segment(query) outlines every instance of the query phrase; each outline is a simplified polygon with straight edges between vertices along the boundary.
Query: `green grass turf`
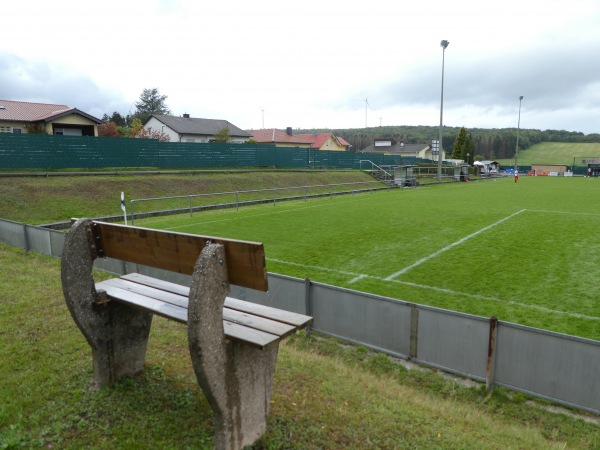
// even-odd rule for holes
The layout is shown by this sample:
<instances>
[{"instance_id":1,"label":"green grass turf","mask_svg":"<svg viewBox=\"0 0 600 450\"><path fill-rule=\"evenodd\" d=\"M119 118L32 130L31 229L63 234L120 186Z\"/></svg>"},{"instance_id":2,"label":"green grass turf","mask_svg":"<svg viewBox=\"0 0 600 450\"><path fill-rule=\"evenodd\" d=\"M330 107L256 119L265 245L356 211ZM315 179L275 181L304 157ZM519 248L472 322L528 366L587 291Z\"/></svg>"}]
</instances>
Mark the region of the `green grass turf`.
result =
<instances>
[{"instance_id":1,"label":"green grass turf","mask_svg":"<svg viewBox=\"0 0 600 450\"><path fill-rule=\"evenodd\" d=\"M137 225L205 235L260 241L264 243L269 271L409 301L488 317L497 316L502 320L600 340L600 303L598 296L600 277L600 179L560 177L522 177L516 185L512 178L345 196L306 201L288 202L229 210L221 210L136 221Z\"/></svg>"},{"instance_id":2,"label":"green grass turf","mask_svg":"<svg viewBox=\"0 0 600 450\"><path fill-rule=\"evenodd\" d=\"M525 150L519 150L518 161L519 165L526 166L534 164L565 164L569 166L573 165L575 160L575 164L580 165L582 157L600 157L600 143L571 143L549 142L544 142L533 145ZM511 167L514 163L514 157L512 158L500 159L496 160L503 166Z\"/></svg>"}]
</instances>

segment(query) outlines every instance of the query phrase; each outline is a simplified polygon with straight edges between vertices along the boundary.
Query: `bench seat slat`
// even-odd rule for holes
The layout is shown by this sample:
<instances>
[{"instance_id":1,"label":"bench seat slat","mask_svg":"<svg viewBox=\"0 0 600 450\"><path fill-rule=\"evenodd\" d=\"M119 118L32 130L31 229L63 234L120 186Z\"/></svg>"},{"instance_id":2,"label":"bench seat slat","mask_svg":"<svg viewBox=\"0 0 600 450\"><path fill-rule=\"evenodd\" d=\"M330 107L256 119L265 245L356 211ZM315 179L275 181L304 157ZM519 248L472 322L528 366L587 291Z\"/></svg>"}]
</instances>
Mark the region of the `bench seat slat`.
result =
<instances>
[{"instance_id":1,"label":"bench seat slat","mask_svg":"<svg viewBox=\"0 0 600 450\"><path fill-rule=\"evenodd\" d=\"M188 315L188 309L181 307L142 295L119 288L107 283L96 283L96 290L104 290L109 297L132 305L139 308L150 311L167 318L172 319L181 323L187 323Z\"/></svg>"},{"instance_id":2,"label":"bench seat slat","mask_svg":"<svg viewBox=\"0 0 600 450\"><path fill-rule=\"evenodd\" d=\"M96 283L96 290L104 290L110 298L130 304L134 306L183 323L187 323L187 314L188 298L181 295L118 278L115 278ZM225 306L223 310L223 320L226 338L246 342L262 348L272 342L285 337L293 333L298 327L257 315L249 314L239 310L229 308ZM146 282L153 279L146 276ZM181 286L170 283L174 286Z\"/></svg>"},{"instance_id":3,"label":"bench seat slat","mask_svg":"<svg viewBox=\"0 0 600 450\"><path fill-rule=\"evenodd\" d=\"M102 289L112 299L126 303L138 308L148 311L178 322L186 324L188 317L188 309L132 292L103 282L96 285L97 289ZM267 345L280 339L280 336L233 321L223 319L225 337L229 339L250 344L263 349ZM254 321L262 319L259 317L255 317Z\"/></svg>"},{"instance_id":4,"label":"bench seat slat","mask_svg":"<svg viewBox=\"0 0 600 450\"><path fill-rule=\"evenodd\" d=\"M121 289L128 292L185 309L186 313L184 324L187 322L187 318L188 298L180 295L143 285L119 278L114 278L96 284L96 289L104 289L110 297L123 301L132 302L118 294L120 292L113 289L109 292L108 287ZM282 338L291 334L298 328L292 325L267 318L250 314L234 309L224 307L223 312L223 319L269 333L274 334ZM179 312L177 312L175 319L181 322ZM166 308L167 314L173 310ZM155 310L151 305L148 309ZM149 302L152 306L155 302Z\"/></svg>"},{"instance_id":5,"label":"bench seat slat","mask_svg":"<svg viewBox=\"0 0 600 450\"><path fill-rule=\"evenodd\" d=\"M267 306L252 303L228 297L225 302L225 306L233 309L268 318L293 325L299 328L305 327L312 322L312 317ZM122 276L121 278L136 282L141 284L181 295L189 296L189 288L184 286L173 283L160 280L137 273L133 273Z\"/></svg>"}]
</instances>

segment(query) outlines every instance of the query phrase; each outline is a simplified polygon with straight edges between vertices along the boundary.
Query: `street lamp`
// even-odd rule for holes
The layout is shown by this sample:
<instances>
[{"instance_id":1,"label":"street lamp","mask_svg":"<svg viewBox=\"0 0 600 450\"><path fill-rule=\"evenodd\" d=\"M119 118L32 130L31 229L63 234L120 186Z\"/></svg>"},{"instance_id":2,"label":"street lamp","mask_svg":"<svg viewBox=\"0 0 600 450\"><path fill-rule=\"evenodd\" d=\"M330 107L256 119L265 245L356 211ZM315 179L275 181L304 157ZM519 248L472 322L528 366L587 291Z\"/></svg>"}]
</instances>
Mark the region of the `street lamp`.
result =
<instances>
[{"instance_id":1,"label":"street lamp","mask_svg":"<svg viewBox=\"0 0 600 450\"><path fill-rule=\"evenodd\" d=\"M449 41L443 39L440 44L443 49L442 68L441 91L440 121L439 132L439 139L438 162L438 176L440 183L442 180L442 151L443 147L442 143L443 131L443 103L444 81L444 68L445 50L449 44Z\"/></svg>"},{"instance_id":2,"label":"street lamp","mask_svg":"<svg viewBox=\"0 0 600 450\"><path fill-rule=\"evenodd\" d=\"M516 174L517 171L518 152L519 148L519 139L520 121L520 117L521 105L522 99L525 97L521 96L519 98L519 107L518 120L518 124L516 142L516 148L514 166L514 170Z\"/></svg>"}]
</instances>

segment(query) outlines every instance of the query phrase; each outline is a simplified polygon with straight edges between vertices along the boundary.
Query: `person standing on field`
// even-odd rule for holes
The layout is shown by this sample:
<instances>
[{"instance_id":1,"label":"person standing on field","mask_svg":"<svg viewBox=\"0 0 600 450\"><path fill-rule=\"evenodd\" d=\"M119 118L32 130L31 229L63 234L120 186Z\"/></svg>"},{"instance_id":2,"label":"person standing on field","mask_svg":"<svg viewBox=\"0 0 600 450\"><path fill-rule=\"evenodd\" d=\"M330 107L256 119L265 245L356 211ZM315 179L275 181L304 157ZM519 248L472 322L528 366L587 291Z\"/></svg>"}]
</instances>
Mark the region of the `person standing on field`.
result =
<instances>
[{"instance_id":1,"label":"person standing on field","mask_svg":"<svg viewBox=\"0 0 600 450\"><path fill-rule=\"evenodd\" d=\"M518 170L515 169L514 174L514 180L516 184L518 181Z\"/></svg>"}]
</instances>

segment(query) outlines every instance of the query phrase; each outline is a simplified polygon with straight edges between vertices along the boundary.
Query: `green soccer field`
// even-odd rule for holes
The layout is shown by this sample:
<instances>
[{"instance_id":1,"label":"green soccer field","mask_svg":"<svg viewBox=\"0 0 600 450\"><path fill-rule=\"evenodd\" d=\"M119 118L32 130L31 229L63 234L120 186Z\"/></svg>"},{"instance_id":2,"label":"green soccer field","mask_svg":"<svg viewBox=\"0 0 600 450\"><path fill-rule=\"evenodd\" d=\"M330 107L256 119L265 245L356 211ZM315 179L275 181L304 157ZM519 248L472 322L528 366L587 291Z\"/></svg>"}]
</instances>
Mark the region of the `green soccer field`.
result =
<instances>
[{"instance_id":1,"label":"green soccer field","mask_svg":"<svg viewBox=\"0 0 600 450\"><path fill-rule=\"evenodd\" d=\"M600 340L600 302L597 290L600 280L600 179L560 177L521 177L517 184L512 178L350 195L304 201L287 202L230 210L216 210L186 215L137 220L136 225L204 235L259 241L264 243L269 271L404 300L487 317L496 316L501 320Z\"/></svg>"}]
</instances>

